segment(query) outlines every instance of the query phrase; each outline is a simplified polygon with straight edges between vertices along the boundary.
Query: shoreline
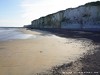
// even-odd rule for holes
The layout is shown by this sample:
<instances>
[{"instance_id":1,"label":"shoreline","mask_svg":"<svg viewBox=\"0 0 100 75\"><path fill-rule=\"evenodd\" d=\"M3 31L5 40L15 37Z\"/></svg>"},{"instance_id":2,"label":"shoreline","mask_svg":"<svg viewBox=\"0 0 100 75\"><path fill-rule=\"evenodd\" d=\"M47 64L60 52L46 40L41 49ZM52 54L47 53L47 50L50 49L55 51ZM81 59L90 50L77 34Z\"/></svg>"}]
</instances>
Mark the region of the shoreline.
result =
<instances>
[{"instance_id":1,"label":"shoreline","mask_svg":"<svg viewBox=\"0 0 100 75\"><path fill-rule=\"evenodd\" d=\"M7 51L8 54L6 55L1 54L0 56L0 58L2 61L0 64L1 64L0 66L4 66L6 70L10 68L11 74L11 75L15 75L19 73L19 75L20 75L22 69L25 72L24 75L30 73L34 73L34 72L41 75L47 74L44 72L48 72L48 74L55 75L61 74L62 72L66 72L67 70L71 71L71 70L75 71L76 69L74 69L76 65L76 68L80 68L78 70L82 68L83 62L81 62L81 60L79 64L79 60L81 57L83 60L84 54L86 56L84 53L80 54L81 53L80 49L83 48L82 50L86 50L85 45L85 43L88 43L89 41L90 40L75 38L74 40L73 38L65 37L63 38L62 36L58 37L60 34L56 36L56 35L49 32L37 30L32 30L20 29L19 31L23 32L21 33L36 35L41 37L35 40L31 39L16 40L4 42L0 43L0 45L1 53L6 53L6 49L10 51ZM1 74L3 75L3 73L6 72L4 75L7 75L5 74L10 72L8 71L3 71L3 69L1 69ZM88 44L86 44L87 49L88 49L87 45L91 45L89 46L90 48L92 44L90 43ZM78 56L74 56L76 52L77 55L77 53L81 55ZM77 57L74 60L76 61L71 61L72 58L75 58L73 57ZM83 43L83 46L80 46L81 43ZM71 58L69 59L68 60L68 55ZM27 72L27 67L30 70L28 71ZM69 48L69 50L67 51L65 50ZM9 62L5 60L8 60L9 57ZM69 60L70 60L69 62L65 62ZM18 72L17 69L17 68L19 68ZM41 68L42 66L42 70L41 72ZM6 57L3 59L1 58ZM66 42L65 40L67 38ZM86 53L88 51L84 52ZM7 62L4 62L3 61L6 61ZM83 55L83 56L79 56L82 55ZM16 69L16 70L12 70L15 69ZM30 71L33 70L35 71ZM87 40L88 42L86 42ZM77 43L77 47L76 45ZM69 55L68 53L69 51ZM35 58L35 62L34 60ZM49 63L49 67L48 65ZM34 66L35 64L35 68ZM76 51L73 51L74 50ZM58 55L55 55L56 54ZM31 67L32 66L34 67ZM80 67L77 67L78 66ZM15 72L12 72L13 71ZM41 73L42 72L44 73Z\"/></svg>"}]
</instances>

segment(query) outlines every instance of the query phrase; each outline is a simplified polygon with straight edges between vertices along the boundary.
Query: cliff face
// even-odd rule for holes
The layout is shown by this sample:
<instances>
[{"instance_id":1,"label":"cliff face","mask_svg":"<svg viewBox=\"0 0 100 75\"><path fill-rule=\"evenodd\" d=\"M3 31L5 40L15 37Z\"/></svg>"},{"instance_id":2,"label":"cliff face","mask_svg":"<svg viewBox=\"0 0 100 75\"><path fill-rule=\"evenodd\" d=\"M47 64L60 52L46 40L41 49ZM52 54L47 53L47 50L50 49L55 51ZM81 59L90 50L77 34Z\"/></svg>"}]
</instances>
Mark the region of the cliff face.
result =
<instances>
[{"instance_id":1,"label":"cliff face","mask_svg":"<svg viewBox=\"0 0 100 75\"><path fill-rule=\"evenodd\" d=\"M82 6L76 8L72 8L57 12L58 13L51 14L44 17L42 17L36 20L33 20L32 23L31 28L59 28L74 29L100 29L100 1L95 2L89 3L88 3Z\"/></svg>"}]
</instances>

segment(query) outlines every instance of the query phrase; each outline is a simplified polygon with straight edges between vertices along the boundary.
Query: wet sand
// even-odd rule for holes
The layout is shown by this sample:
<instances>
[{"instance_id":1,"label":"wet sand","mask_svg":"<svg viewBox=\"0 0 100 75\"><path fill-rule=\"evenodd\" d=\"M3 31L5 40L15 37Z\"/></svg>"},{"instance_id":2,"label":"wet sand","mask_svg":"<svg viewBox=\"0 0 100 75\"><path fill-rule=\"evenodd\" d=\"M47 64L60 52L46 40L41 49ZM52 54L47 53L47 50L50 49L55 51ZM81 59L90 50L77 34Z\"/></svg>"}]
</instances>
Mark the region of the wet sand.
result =
<instances>
[{"instance_id":1,"label":"wet sand","mask_svg":"<svg viewBox=\"0 0 100 75\"><path fill-rule=\"evenodd\" d=\"M19 31L24 33L27 34L31 34L35 36L36 36L36 38L22 39L11 40L5 41L1 41L0 44L0 75L33 75L37 73L46 72L51 69L55 66L57 65L61 65L65 62L66 64L75 61L81 57L83 57L83 55L87 53L87 51L95 48L95 46L93 46L91 40L85 39L78 40L70 38L65 38L59 37L50 33L46 32L36 31L37 30L33 31L23 29L19 29Z\"/></svg>"}]
</instances>

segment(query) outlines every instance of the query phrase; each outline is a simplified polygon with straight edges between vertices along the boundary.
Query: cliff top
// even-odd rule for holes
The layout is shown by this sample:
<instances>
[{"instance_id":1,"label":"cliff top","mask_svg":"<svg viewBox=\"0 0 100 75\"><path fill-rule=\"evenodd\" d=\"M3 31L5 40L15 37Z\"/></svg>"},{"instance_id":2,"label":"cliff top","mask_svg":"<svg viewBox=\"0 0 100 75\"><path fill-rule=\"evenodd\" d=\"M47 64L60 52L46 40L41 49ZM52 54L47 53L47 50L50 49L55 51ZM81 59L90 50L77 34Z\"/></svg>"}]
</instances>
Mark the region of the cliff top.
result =
<instances>
[{"instance_id":1,"label":"cliff top","mask_svg":"<svg viewBox=\"0 0 100 75\"><path fill-rule=\"evenodd\" d=\"M86 3L85 6L100 6L100 1L98 1L94 2Z\"/></svg>"}]
</instances>

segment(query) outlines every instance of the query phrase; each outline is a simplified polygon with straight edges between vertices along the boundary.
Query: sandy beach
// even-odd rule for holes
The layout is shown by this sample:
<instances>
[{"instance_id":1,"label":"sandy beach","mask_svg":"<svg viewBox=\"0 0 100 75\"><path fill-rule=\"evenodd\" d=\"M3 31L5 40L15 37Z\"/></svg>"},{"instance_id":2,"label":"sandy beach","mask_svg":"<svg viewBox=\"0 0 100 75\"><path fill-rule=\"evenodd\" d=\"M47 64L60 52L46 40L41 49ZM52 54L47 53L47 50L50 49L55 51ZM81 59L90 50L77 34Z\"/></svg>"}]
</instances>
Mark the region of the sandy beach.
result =
<instances>
[{"instance_id":1,"label":"sandy beach","mask_svg":"<svg viewBox=\"0 0 100 75\"><path fill-rule=\"evenodd\" d=\"M82 58L84 55L85 53L86 55L89 50L91 55L94 51L92 50L98 46L94 45L93 45L92 41L88 39L83 38L79 40L71 38L66 38L57 36L48 32L45 32L37 30L29 30L23 29L19 29L17 30L24 34L29 34L33 35L32 37L25 39L17 39L4 41L0 41L0 75L34 75L38 73L47 72L53 68L55 66L63 65L65 62L66 64L69 63L74 62L80 58ZM79 65L81 69L82 64L80 63Z\"/></svg>"}]
</instances>

